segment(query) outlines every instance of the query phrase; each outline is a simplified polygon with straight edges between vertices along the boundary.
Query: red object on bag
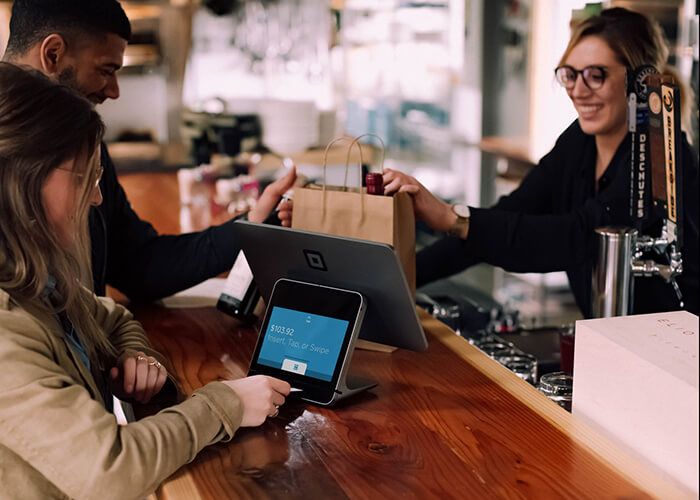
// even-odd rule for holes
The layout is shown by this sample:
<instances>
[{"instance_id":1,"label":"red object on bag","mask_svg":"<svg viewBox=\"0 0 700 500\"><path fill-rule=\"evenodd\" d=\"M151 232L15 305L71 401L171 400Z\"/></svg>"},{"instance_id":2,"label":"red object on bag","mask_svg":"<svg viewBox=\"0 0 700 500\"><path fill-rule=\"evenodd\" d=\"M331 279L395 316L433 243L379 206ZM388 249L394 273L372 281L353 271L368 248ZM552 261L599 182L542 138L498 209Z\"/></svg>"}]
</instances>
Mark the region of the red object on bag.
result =
<instances>
[{"instance_id":1,"label":"red object on bag","mask_svg":"<svg viewBox=\"0 0 700 500\"><path fill-rule=\"evenodd\" d=\"M383 175L379 173L368 173L365 177L365 182L368 194L380 195L384 195Z\"/></svg>"}]
</instances>

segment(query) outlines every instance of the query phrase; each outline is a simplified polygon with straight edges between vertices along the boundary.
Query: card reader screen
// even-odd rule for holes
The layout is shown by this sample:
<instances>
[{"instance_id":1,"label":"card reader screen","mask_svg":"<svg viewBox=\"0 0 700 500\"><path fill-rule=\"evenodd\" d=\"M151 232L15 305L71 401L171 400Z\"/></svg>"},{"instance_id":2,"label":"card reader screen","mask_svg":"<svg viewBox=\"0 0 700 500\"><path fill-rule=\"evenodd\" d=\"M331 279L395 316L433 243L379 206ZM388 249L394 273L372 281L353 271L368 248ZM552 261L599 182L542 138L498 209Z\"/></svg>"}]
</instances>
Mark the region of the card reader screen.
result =
<instances>
[{"instance_id":1,"label":"card reader screen","mask_svg":"<svg viewBox=\"0 0 700 500\"><path fill-rule=\"evenodd\" d=\"M348 321L275 306L271 313L258 359L259 364L330 382L333 376L349 323Z\"/></svg>"}]
</instances>

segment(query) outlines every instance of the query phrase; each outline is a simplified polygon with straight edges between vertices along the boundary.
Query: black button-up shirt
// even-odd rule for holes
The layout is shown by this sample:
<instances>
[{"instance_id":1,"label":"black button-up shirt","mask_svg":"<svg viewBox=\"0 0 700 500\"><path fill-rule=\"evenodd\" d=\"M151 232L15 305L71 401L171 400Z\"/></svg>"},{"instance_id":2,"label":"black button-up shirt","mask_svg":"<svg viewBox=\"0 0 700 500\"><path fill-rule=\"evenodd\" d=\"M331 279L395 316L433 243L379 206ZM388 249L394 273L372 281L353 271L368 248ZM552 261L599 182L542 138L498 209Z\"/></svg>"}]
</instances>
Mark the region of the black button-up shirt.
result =
<instances>
[{"instance_id":1,"label":"black button-up shirt","mask_svg":"<svg viewBox=\"0 0 700 500\"><path fill-rule=\"evenodd\" d=\"M611 225L633 226L629 211L629 190L630 138L625 137L595 188L596 149L594 136L585 134L576 120L558 139L555 146L525 178L519 188L501 199L492 208L472 208L468 239L444 238L417 254L417 281L419 286L481 262L499 266L511 272L543 272L566 271L576 301L584 316L590 317L592 272L596 251L595 228ZM683 136L682 166L684 223L683 273L678 279L687 310L698 315L698 156ZM635 279L634 313L658 312L679 309L679 304L673 289L659 277ZM661 219L647 221L641 233L656 235L660 232Z\"/></svg>"}]
</instances>

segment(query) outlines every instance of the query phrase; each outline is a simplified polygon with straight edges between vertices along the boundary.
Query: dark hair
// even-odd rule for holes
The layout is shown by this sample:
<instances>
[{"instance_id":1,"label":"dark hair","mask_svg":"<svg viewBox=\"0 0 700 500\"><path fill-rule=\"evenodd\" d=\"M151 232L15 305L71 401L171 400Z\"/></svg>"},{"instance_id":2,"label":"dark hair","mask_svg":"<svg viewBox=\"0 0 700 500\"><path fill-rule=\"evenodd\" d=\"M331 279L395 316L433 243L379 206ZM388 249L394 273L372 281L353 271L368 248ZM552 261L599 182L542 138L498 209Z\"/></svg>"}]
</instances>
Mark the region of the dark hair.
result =
<instances>
[{"instance_id":1,"label":"dark hair","mask_svg":"<svg viewBox=\"0 0 700 500\"><path fill-rule=\"evenodd\" d=\"M571 38L559 64L562 65L574 47L584 38L588 36L597 36L604 40L616 55L620 63L631 70L643 65L652 65L659 71L664 71L669 53L669 48L659 24L643 14L619 7L604 10L597 16L591 17L573 24Z\"/></svg>"},{"instance_id":2,"label":"dark hair","mask_svg":"<svg viewBox=\"0 0 700 500\"><path fill-rule=\"evenodd\" d=\"M75 90L67 86L56 83L40 72L31 68L18 66L7 62L0 62L0 161L17 157L50 159L55 165L84 151L94 151L99 145L104 129L102 121L91 103Z\"/></svg>"},{"instance_id":3,"label":"dark hair","mask_svg":"<svg viewBox=\"0 0 700 500\"><path fill-rule=\"evenodd\" d=\"M35 45L51 34L56 33L64 37L67 43L80 39L79 35L104 35L110 33L115 34L127 41L131 38L131 28L130 23L118 0L14 0L10 22L10 32L6 55L17 56L24 54Z\"/></svg>"}]
</instances>

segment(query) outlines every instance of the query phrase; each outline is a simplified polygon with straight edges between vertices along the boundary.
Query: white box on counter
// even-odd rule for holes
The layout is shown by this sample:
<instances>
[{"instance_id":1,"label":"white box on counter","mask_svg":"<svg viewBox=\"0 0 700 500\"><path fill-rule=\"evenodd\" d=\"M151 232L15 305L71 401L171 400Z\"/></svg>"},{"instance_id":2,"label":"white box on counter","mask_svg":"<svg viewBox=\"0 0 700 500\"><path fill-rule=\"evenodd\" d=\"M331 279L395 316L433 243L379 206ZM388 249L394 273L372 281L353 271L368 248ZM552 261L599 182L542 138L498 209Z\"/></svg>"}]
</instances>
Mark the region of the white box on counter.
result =
<instances>
[{"instance_id":1,"label":"white box on counter","mask_svg":"<svg viewBox=\"0 0 700 500\"><path fill-rule=\"evenodd\" d=\"M641 463L665 477L674 479L698 495L699 406L698 317L685 311L576 321L573 402L573 415L604 434Z\"/></svg>"}]
</instances>

